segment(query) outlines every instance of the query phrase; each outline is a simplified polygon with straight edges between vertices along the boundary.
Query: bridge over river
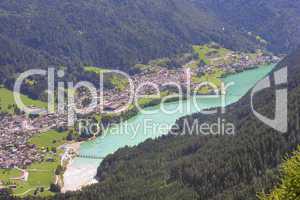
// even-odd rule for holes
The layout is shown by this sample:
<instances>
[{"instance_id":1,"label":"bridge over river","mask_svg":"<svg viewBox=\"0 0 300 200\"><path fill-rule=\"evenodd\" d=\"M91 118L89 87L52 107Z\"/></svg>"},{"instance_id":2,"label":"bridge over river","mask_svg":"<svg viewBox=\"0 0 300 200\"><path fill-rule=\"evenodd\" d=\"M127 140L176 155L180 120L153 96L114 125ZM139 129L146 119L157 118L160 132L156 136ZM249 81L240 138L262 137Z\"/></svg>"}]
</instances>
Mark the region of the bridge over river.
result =
<instances>
[{"instance_id":1,"label":"bridge over river","mask_svg":"<svg viewBox=\"0 0 300 200\"><path fill-rule=\"evenodd\" d=\"M91 159L100 160L104 159L104 157L99 156L95 155L91 155L77 154L76 157L79 158Z\"/></svg>"}]
</instances>

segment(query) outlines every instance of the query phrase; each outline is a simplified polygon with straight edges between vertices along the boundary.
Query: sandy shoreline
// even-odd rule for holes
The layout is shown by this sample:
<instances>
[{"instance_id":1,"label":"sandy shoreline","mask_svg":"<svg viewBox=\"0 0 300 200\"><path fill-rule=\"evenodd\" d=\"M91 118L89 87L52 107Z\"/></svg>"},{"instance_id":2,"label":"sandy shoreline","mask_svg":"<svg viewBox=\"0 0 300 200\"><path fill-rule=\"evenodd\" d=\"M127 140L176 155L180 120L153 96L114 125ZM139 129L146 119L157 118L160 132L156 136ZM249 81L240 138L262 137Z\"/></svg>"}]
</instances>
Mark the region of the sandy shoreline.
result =
<instances>
[{"instance_id":1,"label":"sandy shoreline","mask_svg":"<svg viewBox=\"0 0 300 200\"><path fill-rule=\"evenodd\" d=\"M82 142L74 142L72 143L67 143L59 147L59 149L60 149L64 150L64 154L61 157L61 164L62 166L66 166L66 167L68 166L70 162L72 162L73 159L75 155L79 153L80 149L80 146Z\"/></svg>"},{"instance_id":2,"label":"sandy shoreline","mask_svg":"<svg viewBox=\"0 0 300 200\"><path fill-rule=\"evenodd\" d=\"M61 147L65 150L65 152L61 159L62 163L62 164L66 166L66 169L63 176L63 183L64 183L62 188L61 191L63 193L70 191L75 191L79 190L83 187L96 183L97 183L97 179L96 181L95 176L97 173L97 166L90 164L86 164L83 166L75 166L74 163L74 156L79 153L82 142L76 142L74 143L66 144Z\"/></svg>"}]
</instances>

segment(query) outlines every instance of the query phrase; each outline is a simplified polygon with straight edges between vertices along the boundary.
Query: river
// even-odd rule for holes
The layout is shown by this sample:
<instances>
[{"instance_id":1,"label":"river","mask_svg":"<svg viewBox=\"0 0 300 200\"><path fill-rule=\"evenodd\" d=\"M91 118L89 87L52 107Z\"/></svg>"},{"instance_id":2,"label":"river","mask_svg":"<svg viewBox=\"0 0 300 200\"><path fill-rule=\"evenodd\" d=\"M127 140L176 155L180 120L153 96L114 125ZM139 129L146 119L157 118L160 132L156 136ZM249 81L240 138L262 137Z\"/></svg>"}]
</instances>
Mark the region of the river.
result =
<instances>
[{"instance_id":1,"label":"river","mask_svg":"<svg viewBox=\"0 0 300 200\"><path fill-rule=\"evenodd\" d=\"M210 98L198 97L195 104L193 99L187 99L180 104L179 102L167 103L163 105L147 108L146 111L153 113L149 114L140 113L136 116L121 124L113 126L105 131L103 136L93 141L84 142L80 147L80 154L100 157L104 157L115 152L120 148L127 146L134 146L139 144L150 138L156 138L168 133L168 128L173 125L178 118L194 113L198 112L204 109L221 106L221 102L220 98ZM227 84L231 82L234 84L226 91L226 106L237 101L249 91L257 82L268 74L274 67L274 65L269 65L228 76L222 80ZM68 167L64 175L64 182L65 186L62 191L76 190L80 189L82 185L87 185L95 182L94 178L97 168L101 162L101 160L78 158L76 158ZM168 111L172 111L179 107L180 109L178 112L170 114L162 111L162 107Z\"/></svg>"}]
</instances>

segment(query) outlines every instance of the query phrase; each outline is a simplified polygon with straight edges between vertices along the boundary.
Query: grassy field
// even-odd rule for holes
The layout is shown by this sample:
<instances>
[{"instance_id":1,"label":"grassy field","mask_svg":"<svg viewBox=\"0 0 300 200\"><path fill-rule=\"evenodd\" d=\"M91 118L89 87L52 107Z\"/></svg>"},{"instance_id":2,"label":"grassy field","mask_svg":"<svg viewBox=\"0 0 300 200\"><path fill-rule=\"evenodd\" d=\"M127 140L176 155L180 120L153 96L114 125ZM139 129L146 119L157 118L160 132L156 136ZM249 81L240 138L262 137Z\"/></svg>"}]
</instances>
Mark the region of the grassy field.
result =
<instances>
[{"instance_id":1,"label":"grassy field","mask_svg":"<svg viewBox=\"0 0 300 200\"><path fill-rule=\"evenodd\" d=\"M13 111L12 105L15 104L13 93L13 92L5 88L1 87L0 90L0 101L1 111L3 112L7 112L12 113ZM45 102L40 101L36 100L33 100L24 95L21 95L21 98L24 104L28 106L30 106L32 105L36 107L43 108L47 108L47 103Z\"/></svg>"},{"instance_id":2,"label":"grassy field","mask_svg":"<svg viewBox=\"0 0 300 200\"><path fill-rule=\"evenodd\" d=\"M192 81L196 83L199 83L208 82L218 87L218 88L220 87L222 82L221 79L221 78L224 73L224 71L222 69L218 68L214 68L212 72L213 73L208 73L202 76L198 77L196 76L192 77ZM209 92L209 88L211 87L204 87L197 92L204 93L205 93Z\"/></svg>"},{"instance_id":3,"label":"grassy field","mask_svg":"<svg viewBox=\"0 0 300 200\"><path fill-rule=\"evenodd\" d=\"M111 80L109 80L114 87L118 90L121 91L125 90L129 83L127 79L122 77L118 75L114 75L109 79Z\"/></svg>"},{"instance_id":4,"label":"grassy field","mask_svg":"<svg viewBox=\"0 0 300 200\"><path fill-rule=\"evenodd\" d=\"M209 57L210 56L208 55L213 53L215 58L219 58L222 59L231 51L229 50L221 47L219 48L212 47L209 45L194 45L193 47L193 51L198 54L199 58L199 62L202 61L206 64L209 65L213 65L214 63L213 58Z\"/></svg>"},{"instance_id":5,"label":"grassy field","mask_svg":"<svg viewBox=\"0 0 300 200\"><path fill-rule=\"evenodd\" d=\"M102 72L102 73L111 71L109 69L101 68L91 66L87 66L84 68L86 72L90 72L94 73L99 74Z\"/></svg>"},{"instance_id":6,"label":"grassy field","mask_svg":"<svg viewBox=\"0 0 300 200\"><path fill-rule=\"evenodd\" d=\"M150 106L154 106L160 104L161 100L161 98L160 97L154 98L147 98L146 97L138 99L138 105L142 108L148 107Z\"/></svg>"},{"instance_id":7,"label":"grassy field","mask_svg":"<svg viewBox=\"0 0 300 200\"><path fill-rule=\"evenodd\" d=\"M15 185L18 187L12 191L15 195L20 196L33 195L35 190L42 187L44 188L44 192L39 192L38 195L41 196L45 196L54 195L48 191L50 184L55 181L55 171L58 165L60 165L60 156L63 152L57 148L66 142L65 139L67 135L67 132L60 133L56 131L50 131L33 137L28 143L34 144L41 150L47 148L51 150L51 148L56 148L58 153L49 152L45 154L45 161L40 163L36 162L29 166L25 169L29 172L28 182L18 181L11 181L10 178L16 177L20 176L21 172L15 169L0 169L0 180L5 183L9 183L9 185Z\"/></svg>"},{"instance_id":8,"label":"grassy field","mask_svg":"<svg viewBox=\"0 0 300 200\"><path fill-rule=\"evenodd\" d=\"M210 48L206 45L197 45L193 46L193 48L194 52L198 54L200 61L203 61L205 64L209 64L209 60L207 59L206 55L210 50Z\"/></svg>"},{"instance_id":9,"label":"grassy field","mask_svg":"<svg viewBox=\"0 0 300 200\"><path fill-rule=\"evenodd\" d=\"M85 67L85 69L86 72L94 73L100 75L98 74L107 72L107 75L104 75L104 82L109 82L109 84L110 84L120 91L124 90L128 85L129 84L127 79L121 75L114 73L108 73L111 71L108 69L100 68L96 67L89 66Z\"/></svg>"},{"instance_id":10,"label":"grassy field","mask_svg":"<svg viewBox=\"0 0 300 200\"><path fill-rule=\"evenodd\" d=\"M139 70L142 71L151 70L155 68L156 67L154 67L149 64L148 65L144 64L136 64L134 67Z\"/></svg>"},{"instance_id":11,"label":"grassy field","mask_svg":"<svg viewBox=\"0 0 300 200\"><path fill-rule=\"evenodd\" d=\"M21 173L19 170L15 169L0 169L0 180L8 180L10 178L18 177L22 174Z\"/></svg>"},{"instance_id":12,"label":"grassy field","mask_svg":"<svg viewBox=\"0 0 300 200\"><path fill-rule=\"evenodd\" d=\"M41 134L37 135L33 137L29 140L29 143L34 144L40 149L47 148L47 147L50 148L55 147L55 148L65 143L65 138L67 137L67 133L66 132L62 132L62 133L52 130L51 131Z\"/></svg>"},{"instance_id":13,"label":"grassy field","mask_svg":"<svg viewBox=\"0 0 300 200\"><path fill-rule=\"evenodd\" d=\"M19 196L33 195L36 188L41 188L41 187L45 188L43 193L39 193L39 195L44 196L51 195L52 193L48 191L51 183L53 183L55 179L54 173L56 169L60 162L60 157L58 156L52 156L53 159L54 157L54 162L35 163L28 167L27 170L29 173L28 181L27 182L16 180L10 180L10 178L14 178L20 176L21 172L15 169L0 169L0 180L4 183L10 185L16 185L16 189L13 189L13 194Z\"/></svg>"},{"instance_id":14,"label":"grassy field","mask_svg":"<svg viewBox=\"0 0 300 200\"><path fill-rule=\"evenodd\" d=\"M142 108L149 107L153 106L158 105L160 104L163 98L168 96L172 93L170 93L166 91L162 91L164 92L160 92L160 97L152 97L154 98L146 97L142 97L138 99L138 105Z\"/></svg>"},{"instance_id":15,"label":"grassy field","mask_svg":"<svg viewBox=\"0 0 300 200\"><path fill-rule=\"evenodd\" d=\"M19 196L33 195L35 190L42 187L44 188L44 192L37 195L42 196L47 196L52 194L52 193L48 191L51 183L55 182L55 171L57 167L60 163L60 157L57 155L53 155L50 157L54 159L54 161L53 162L49 162L35 163L31 165L26 169L29 173L28 181L26 182L20 181L16 181L17 188L12 192L16 195Z\"/></svg>"}]
</instances>

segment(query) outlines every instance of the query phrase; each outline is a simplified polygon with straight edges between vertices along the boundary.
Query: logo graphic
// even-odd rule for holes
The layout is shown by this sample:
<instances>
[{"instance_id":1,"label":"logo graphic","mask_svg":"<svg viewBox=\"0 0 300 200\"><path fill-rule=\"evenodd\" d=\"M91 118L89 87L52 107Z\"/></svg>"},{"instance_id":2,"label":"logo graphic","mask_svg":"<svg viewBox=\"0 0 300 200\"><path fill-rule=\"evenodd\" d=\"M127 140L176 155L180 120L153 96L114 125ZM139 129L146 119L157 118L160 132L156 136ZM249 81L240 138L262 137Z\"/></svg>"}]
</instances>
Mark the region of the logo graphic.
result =
<instances>
[{"instance_id":1,"label":"logo graphic","mask_svg":"<svg viewBox=\"0 0 300 200\"><path fill-rule=\"evenodd\" d=\"M267 125L282 133L286 133L288 130L288 118L287 120L288 110L287 106L288 100L288 91L286 87L283 89L276 89L276 102L275 115L275 119L270 119L257 112L254 108L253 101L254 94L258 92L271 87L271 81L270 76L269 76L259 82L258 83L252 91L251 94L251 107L254 114L257 118ZM275 86L277 87L287 83L288 82L287 77L288 76L287 71L287 67L284 67L274 73Z\"/></svg>"}]
</instances>

